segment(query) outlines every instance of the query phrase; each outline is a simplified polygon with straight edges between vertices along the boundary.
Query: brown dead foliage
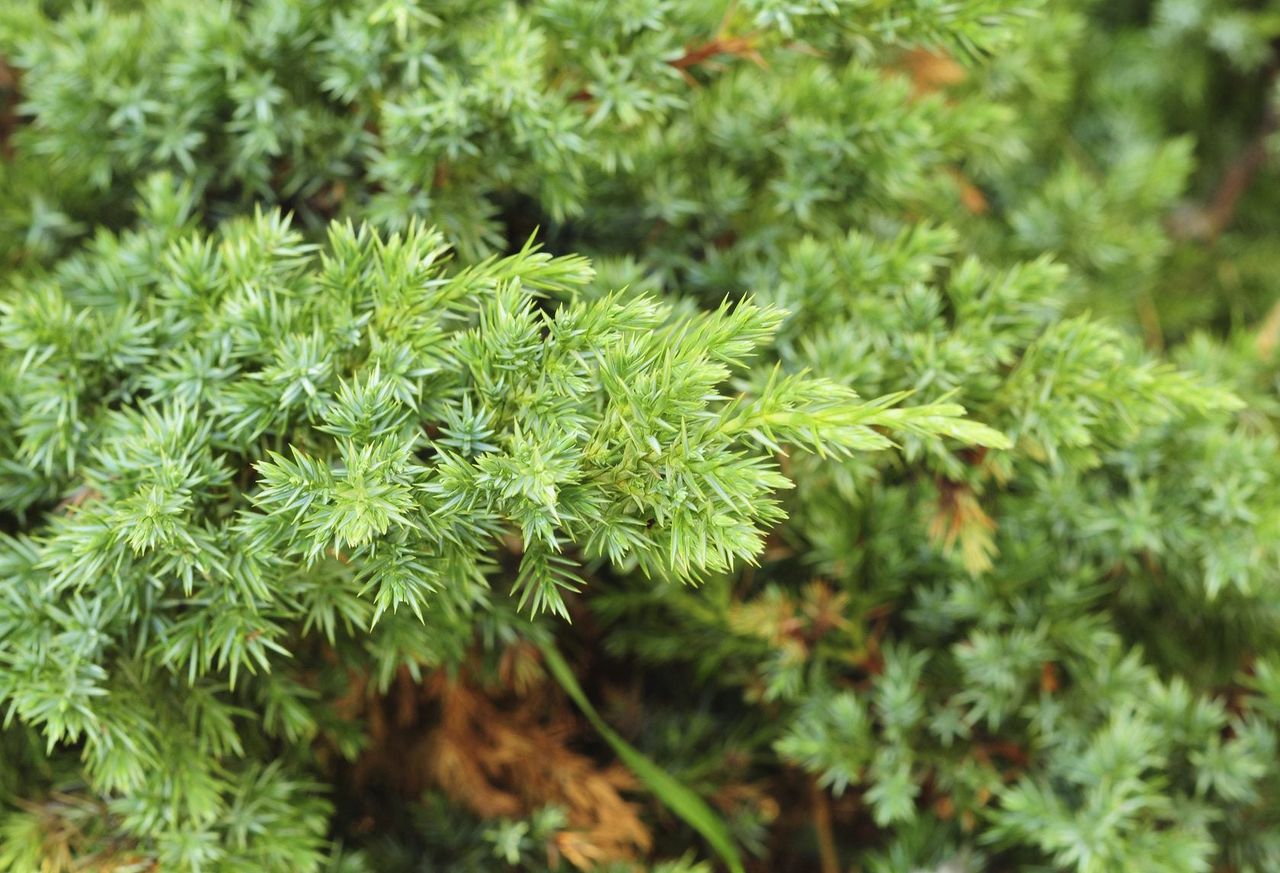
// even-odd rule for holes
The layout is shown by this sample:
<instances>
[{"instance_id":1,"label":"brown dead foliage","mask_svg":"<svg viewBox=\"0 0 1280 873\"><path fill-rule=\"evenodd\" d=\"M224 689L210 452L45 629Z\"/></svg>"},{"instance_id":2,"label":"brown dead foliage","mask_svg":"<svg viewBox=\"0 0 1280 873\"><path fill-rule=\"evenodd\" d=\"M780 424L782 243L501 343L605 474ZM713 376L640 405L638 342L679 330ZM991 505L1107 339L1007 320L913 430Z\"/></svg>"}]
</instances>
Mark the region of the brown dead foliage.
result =
<instances>
[{"instance_id":1,"label":"brown dead foliage","mask_svg":"<svg viewBox=\"0 0 1280 873\"><path fill-rule=\"evenodd\" d=\"M632 774L618 763L602 764L572 747L582 733L582 724L560 695L543 683L534 648L516 646L502 656L497 687L485 687L465 671L455 677L438 670L417 683L404 670L386 695L372 695L363 677L353 677L352 692L338 704L344 715L366 721L371 741L368 752L355 763L353 777L357 791L381 784L410 799L433 787L481 818L517 818L553 804L565 810L569 826L547 846L550 859L562 858L582 870L605 862L641 859L650 849L653 840L637 805L623 796L638 786Z\"/></svg>"},{"instance_id":2,"label":"brown dead foliage","mask_svg":"<svg viewBox=\"0 0 1280 873\"><path fill-rule=\"evenodd\" d=\"M921 48L907 52L902 59L902 65L912 84L914 97L922 97L964 82L967 77L967 71L961 65L948 55L944 53Z\"/></svg>"},{"instance_id":3,"label":"brown dead foliage","mask_svg":"<svg viewBox=\"0 0 1280 873\"><path fill-rule=\"evenodd\" d=\"M1277 346L1280 342L1280 299L1271 308L1263 321L1256 338L1256 348L1259 356L1264 362L1272 359Z\"/></svg>"},{"instance_id":4,"label":"brown dead foliage","mask_svg":"<svg viewBox=\"0 0 1280 873\"><path fill-rule=\"evenodd\" d=\"M929 525L929 534L932 541L949 552L954 550L958 544L963 565L970 574L979 575L990 570L996 550L994 535L997 527L995 521L986 514L972 489L968 485L940 479L938 504Z\"/></svg>"},{"instance_id":5,"label":"brown dead foliage","mask_svg":"<svg viewBox=\"0 0 1280 873\"><path fill-rule=\"evenodd\" d=\"M914 101L936 94L944 94L947 90L965 82L969 76L967 70L945 52L920 48L905 53L897 64L889 71L905 75L911 84L911 96ZM956 188L961 204L968 213L975 215L985 215L990 207L986 196L959 167L951 167L946 171Z\"/></svg>"},{"instance_id":6,"label":"brown dead foliage","mask_svg":"<svg viewBox=\"0 0 1280 873\"><path fill-rule=\"evenodd\" d=\"M41 873L115 873L126 870L136 873L148 873L157 869L155 862L139 853L128 841L108 833L113 820L104 802L81 794L55 792L41 802L18 801L16 805L25 815L25 823L38 840L40 855L39 861Z\"/></svg>"},{"instance_id":7,"label":"brown dead foliage","mask_svg":"<svg viewBox=\"0 0 1280 873\"><path fill-rule=\"evenodd\" d=\"M989 209L989 204L986 197L982 191L968 179L963 172L956 168L950 168L947 173L955 184L962 205L968 212L974 215L984 215Z\"/></svg>"}]
</instances>

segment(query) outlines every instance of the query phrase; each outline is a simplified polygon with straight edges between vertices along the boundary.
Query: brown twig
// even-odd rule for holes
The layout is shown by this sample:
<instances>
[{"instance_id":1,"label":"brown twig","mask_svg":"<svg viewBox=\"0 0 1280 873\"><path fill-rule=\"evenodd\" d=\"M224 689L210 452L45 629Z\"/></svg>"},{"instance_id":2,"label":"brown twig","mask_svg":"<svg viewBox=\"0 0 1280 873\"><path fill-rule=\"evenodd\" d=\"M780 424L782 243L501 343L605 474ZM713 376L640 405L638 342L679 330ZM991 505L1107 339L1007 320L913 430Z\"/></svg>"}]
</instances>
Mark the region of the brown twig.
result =
<instances>
[{"instance_id":1,"label":"brown twig","mask_svg":"<svg viewBox=\"0 0 1280 873\"><path fill-rule=\"evenodd\" d=\"M1260 169L1265 165L1267 157L1266 139L1275 125L1274 113L1269 112L1270 119L1261 132L1250 142L1237 159L1227 170L1207 212L1209 239L1214 239L1229 226L1235 214L1239 201Z\"/></svg>"},{"instance_id":2,"label":"brown twig","mask_svg":"<svg viewBox=\"0 0 1280 873\"><path fill-rule=\"evenodd\" d=\"M18 111L20 79L20 72L4 59L0 57L0 159L13 159L14 149L11 137L20 125L21 121Z\"/></svg>"},{"instance_id":3,"label":"brown twig","mask_svg":"<svg viewBox=\"0 0 1280 873\"><path fill-rule=\"evenodd\" d=\"M727 7L717 29L715 37L702 44L688 47L683 55L670 63L681 75L689 85L696 86L697 82L689 72L689 68L702 64L721 54L747 58L761 68L767 68L767 64L756 48L756 37L752 33L745 37L732 37L728 35L729 24L737 10L737 0L733 0Z\"/></svg>"},{"instance_id":4,"label":"brown twig","mask_svg":"<svg viewBox=\"0 0 1280 873\"><path fill-rule=\"evenodd\" d=\"M1140 324L1143 331L1145 343L1148 349L1158 352L1164 348L1164 337L1158 310L1153 297L1149 291L1144 290L1138 297L1137 304L1137 310Z\"/></svg>"},{"instance_id":5,"label":"brown twig","mask_svg":"<svg viewBox=\"0 0 1280 873\"><path fill-rule=\"evenodd\" d=\"M1239 202L1261 169L1266 165L1268 157L1267 141L1280 125L1277 109L1271 98L1280 70L1280 62L1274 61L1269 67L1264 90L1267 96L1267 102L1259 129L1228 167L1208 204L1184 210L1170 220L1170 232L1176 239L1191 239L1212 243L1228 228L1234 219Z\"/></svg>"},{"instance_id":6,"label":"brown twig","mask_svg":"<svg viewBox=\"0 0 1280 873\"><path fill-rule=\"evenodd\" d=\"M85 503L103 497L102 493L89 486L85 485L78 488L56 505L55 512L72 512Z\"/></svg>"},{"instance_id":7,"label":"brown twig","mask_svg":"<svg viewBox=\"0 0 1280 873\"><path fill-rule=\"evenodd\" d=\"M728 55L745 58L764 68L766 63L756 48L755 37L749 35L744 37L717 36L706 42L696 46L690 46L682 56L670 62L671 66L683 71L703 63L719 55Z\"/></svg>"},{"instance_id":8,"label":"brown twig","mask_svg":"<svg viewBox=\"0 0 1280 873\"><path fill-rule=\"evenodd\" d=\"M814 779L811 783L811 792L813 812L813 824L817 839L821 873L839 873L839 861L834 839L830 802L824 789Z\"/></svg>"}]
</instances>

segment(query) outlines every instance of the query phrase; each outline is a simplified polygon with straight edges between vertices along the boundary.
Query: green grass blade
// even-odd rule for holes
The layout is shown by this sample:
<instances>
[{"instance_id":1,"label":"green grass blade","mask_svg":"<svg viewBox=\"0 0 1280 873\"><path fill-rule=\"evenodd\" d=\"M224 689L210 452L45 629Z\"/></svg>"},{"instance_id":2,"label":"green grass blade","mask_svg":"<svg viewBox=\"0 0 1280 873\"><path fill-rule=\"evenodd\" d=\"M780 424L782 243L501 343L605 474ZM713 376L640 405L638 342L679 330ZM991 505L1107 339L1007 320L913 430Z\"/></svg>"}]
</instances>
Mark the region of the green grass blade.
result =
<instances>
[{"instance_id":1,"label":"green grass blade","mask_svg":"<svg viewBox=\"0 0 1280 873\"><path fill-rule=\"evenodd\" d=\"M609 744L618 756L653 792L665 805L704 837L732 873L744 873L744 866L725 824L703 799L629 744L603 721L584 693L564 658L549 642L541 645L547 668L595 729Z\"/></svg>"}]
</instances>

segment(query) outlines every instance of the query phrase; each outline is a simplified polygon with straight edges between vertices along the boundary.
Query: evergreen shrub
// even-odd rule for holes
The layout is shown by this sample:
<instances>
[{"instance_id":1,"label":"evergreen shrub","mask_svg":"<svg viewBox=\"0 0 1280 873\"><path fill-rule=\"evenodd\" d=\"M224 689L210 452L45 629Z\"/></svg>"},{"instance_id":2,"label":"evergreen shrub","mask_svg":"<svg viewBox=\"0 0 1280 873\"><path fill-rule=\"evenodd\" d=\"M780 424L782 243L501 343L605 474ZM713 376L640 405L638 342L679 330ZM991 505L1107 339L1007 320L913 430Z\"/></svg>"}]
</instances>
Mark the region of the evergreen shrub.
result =
<instances>
[{"instance_id":1,"label":"evergreen shrub","mask_svg":"<svg viewBox=\"0 0 1280 873\"><path fill-rule=\"evenodd\" d=\"M8 0L0 15L0 871L748 871L1265 873L1280 869L1280 137L1280 6L1242 0L185 0Z\"/></svg>"}]
</instances>

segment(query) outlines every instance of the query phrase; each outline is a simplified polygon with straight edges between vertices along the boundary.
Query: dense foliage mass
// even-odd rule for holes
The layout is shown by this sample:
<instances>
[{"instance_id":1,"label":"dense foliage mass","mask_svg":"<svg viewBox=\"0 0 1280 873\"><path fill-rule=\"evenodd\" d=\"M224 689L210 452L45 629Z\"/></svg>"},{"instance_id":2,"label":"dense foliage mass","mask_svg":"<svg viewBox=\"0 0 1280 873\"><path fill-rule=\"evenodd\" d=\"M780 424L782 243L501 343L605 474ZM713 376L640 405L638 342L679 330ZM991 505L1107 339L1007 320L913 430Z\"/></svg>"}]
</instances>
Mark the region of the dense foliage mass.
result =
<instances>
[{"instance_id":1,"label":"dense foliage mass","mask_svg":"<svg viewBox=\"0 0 1280 873\"><path fill-rule=\"evenodd\" d=\"M0 871L799 870L1263 873L1280 868L1280 140L1280 6L1241 0L443 0L9 1L0 8L0 827Z\"/></svg>"}]
</instances>

